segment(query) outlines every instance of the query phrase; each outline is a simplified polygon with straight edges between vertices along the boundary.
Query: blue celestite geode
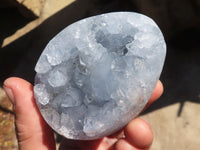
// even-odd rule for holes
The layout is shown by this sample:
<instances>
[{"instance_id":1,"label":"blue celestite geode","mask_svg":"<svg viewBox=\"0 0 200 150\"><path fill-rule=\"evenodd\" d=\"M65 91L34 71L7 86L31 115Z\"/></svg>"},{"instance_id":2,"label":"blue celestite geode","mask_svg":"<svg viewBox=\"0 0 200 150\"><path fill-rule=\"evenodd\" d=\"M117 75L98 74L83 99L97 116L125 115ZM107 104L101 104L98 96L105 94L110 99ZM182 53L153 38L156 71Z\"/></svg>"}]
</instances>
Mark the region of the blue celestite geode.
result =
<instances>
[{"instance_id":1,"label":"blue celestite geode","mask_svg":"<svg viewBox=\"0 0 200 150\"><path fill-rule=\"evenodd\" d=\"M153 20L141 14L130 12L116 12L96 16L84 19L74 23L63 30L50 41L44 50L39 59L35 68L36 74L34 90L36 102L46 122L57 132L67 138L84 140L101 138L118 130L128 123L132 119L143 109L151 95L159 78L163 65L166 53L166 45L161 31Z\"/></svg>"}]
</instances>

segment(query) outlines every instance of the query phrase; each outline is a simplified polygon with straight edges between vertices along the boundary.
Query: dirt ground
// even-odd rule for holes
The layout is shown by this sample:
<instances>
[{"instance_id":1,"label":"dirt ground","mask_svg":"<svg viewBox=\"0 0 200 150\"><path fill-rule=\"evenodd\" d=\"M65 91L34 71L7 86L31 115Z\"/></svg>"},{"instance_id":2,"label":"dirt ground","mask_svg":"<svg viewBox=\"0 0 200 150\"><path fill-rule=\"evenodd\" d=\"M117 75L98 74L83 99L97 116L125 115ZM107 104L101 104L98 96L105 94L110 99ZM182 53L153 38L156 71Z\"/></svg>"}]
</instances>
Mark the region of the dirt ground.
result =
<instances>
[{"instance_id":1,"label":"dirt ground","mask_svg":"<svg viewBox=\"0 0 200 150\"><path fill-rule=\"evenodd\" d=\"M14 122L14 117L12 109L12 106L10 102L2 88L0 88L0 149L3 150L12 150L17 149L17 144L15 135Z\"/></svg>"},{"instance_id":2,"label":"dirt ground","mask_svg":"<svg viewBox=\"0 0 200 150\"><path fill-rule=\"evenodd\" d=\"M199 150L200 144L200 117L198 113L200 109L200 77L200 48L199 44L200 40L199 36L200 32L200 28L189 28L188 30L184 30L181 32L174 32L173 36L167 34L167 28L164 35L166 38L168 50L165 65L161 77L165 90L163 96L143 113L142 113L140 117L148 121L152 128L154 135L154 140L151 150ZM80 1L76 0L59 0L59 2L54 0L42 0L42 5L40 10L37 9L38 18L33 18L25 16L15 6L5 5L0 8L0 16L1 20L0 27L0 42L1 46L0 53L0 85L2 86L4 79L13 76L21 77L33 83L35 74L34 69L35 64L40 54L48 41L66 26L78 20L86 17L104 12L122 10L135 10L136 8L128 2L126 3L119 0L110 2L102 1L95 0L92 2L89 0ZM12 110L12 106L5 94L2 88L0 88L0 149L4 150L17 149L14 127L14 116ZM140 10L148 15L148 10ZM160 28L163 28L162 23ZM159 19L155 21L159 22Z\"/></svg>"}]
</instances>

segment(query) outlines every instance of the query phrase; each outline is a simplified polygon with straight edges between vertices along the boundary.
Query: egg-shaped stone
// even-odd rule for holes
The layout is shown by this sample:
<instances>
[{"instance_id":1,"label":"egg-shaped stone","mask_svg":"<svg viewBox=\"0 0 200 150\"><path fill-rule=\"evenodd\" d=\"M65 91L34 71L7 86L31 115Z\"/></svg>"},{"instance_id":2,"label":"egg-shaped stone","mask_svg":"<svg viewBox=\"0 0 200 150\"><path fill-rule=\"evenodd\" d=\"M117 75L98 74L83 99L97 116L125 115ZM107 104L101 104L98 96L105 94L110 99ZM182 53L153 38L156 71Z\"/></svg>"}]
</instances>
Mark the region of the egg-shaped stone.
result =
<instances>
[{"instance_id":1,"label":"egg-shaped stone","mask_svg":"<svg viewBox=\"0 0 200 150\"><path fill-rule=\"evenodd\" d=\"M166 53L166 45L162 34L159 28L153 20L148 17L138 13L130 12L114 12L87 18L74 23L64 29L49 42L41 55L36 65L35 70L37 73L35 79L34 91L36 102L41 113L48 124L58 133L69 139L75 139L86 140L97 139L112 134L124 126L141 112L151 95L159 78L163 65Z\"/></svg>"}]
</instances>

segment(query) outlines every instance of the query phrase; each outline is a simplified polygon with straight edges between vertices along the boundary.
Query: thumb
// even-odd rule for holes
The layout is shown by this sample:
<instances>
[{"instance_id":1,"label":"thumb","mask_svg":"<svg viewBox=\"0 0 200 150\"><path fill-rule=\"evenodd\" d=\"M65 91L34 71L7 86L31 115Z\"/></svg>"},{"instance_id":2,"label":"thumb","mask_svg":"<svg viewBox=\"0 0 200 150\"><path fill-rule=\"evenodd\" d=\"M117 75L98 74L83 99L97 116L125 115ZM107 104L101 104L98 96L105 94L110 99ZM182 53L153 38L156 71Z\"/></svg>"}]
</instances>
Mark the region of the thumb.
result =
<instances>
[{"instance_id":1,"label":"thumb","mask_svg":"<svg viewBox=\"0 0 200 150\"><path fill-rule=\"evenodd\" d=\"M12 102L13 104L15 115L16 132L18 139L19 146L20 150L30 150L34 149L45 150L55 150L55 142L52 130L51 129L45 122L40 114L35 102L33 94L33 86L28 82L22 79L14 77L10 78L8 78L4 83L4 88L8 96Z\"/></svg>"}]
</instances>

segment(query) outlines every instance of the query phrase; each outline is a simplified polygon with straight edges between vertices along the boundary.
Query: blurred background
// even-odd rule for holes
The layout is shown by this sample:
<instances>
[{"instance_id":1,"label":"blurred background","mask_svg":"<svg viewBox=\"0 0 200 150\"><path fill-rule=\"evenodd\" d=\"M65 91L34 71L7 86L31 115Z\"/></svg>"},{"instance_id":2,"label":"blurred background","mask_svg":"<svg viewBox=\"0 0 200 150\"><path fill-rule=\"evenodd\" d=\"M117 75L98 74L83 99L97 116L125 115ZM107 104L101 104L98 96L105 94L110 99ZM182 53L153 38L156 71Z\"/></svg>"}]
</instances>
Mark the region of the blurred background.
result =
<instances>
[{"instance_id":1,"label":"blurred background","mask_svg":"<svg viewBox=\"0 0 200 150\"><path fill-rule=\"evenodd\" d=\"M165 90L161 98L145 111L140 117L148 121L152 128L155 138L152 146L152 150L199 150L200 144L200 52L200 0L108 0L20 0L0 0L0 87L0 150L13 150L17 149L17 145L14 128L14 120L12 106L2 88L4 80L11 76L15 76L23 78L33 83L35 74L34 67L42 51L50 39L56 35L60 31L67 26L72 23L83 18L103 13L117 11L133 11L142 13L154 19L163 32L167 45L167 55L163 71L161 77Z\"/></svg>"}]
</instances>

